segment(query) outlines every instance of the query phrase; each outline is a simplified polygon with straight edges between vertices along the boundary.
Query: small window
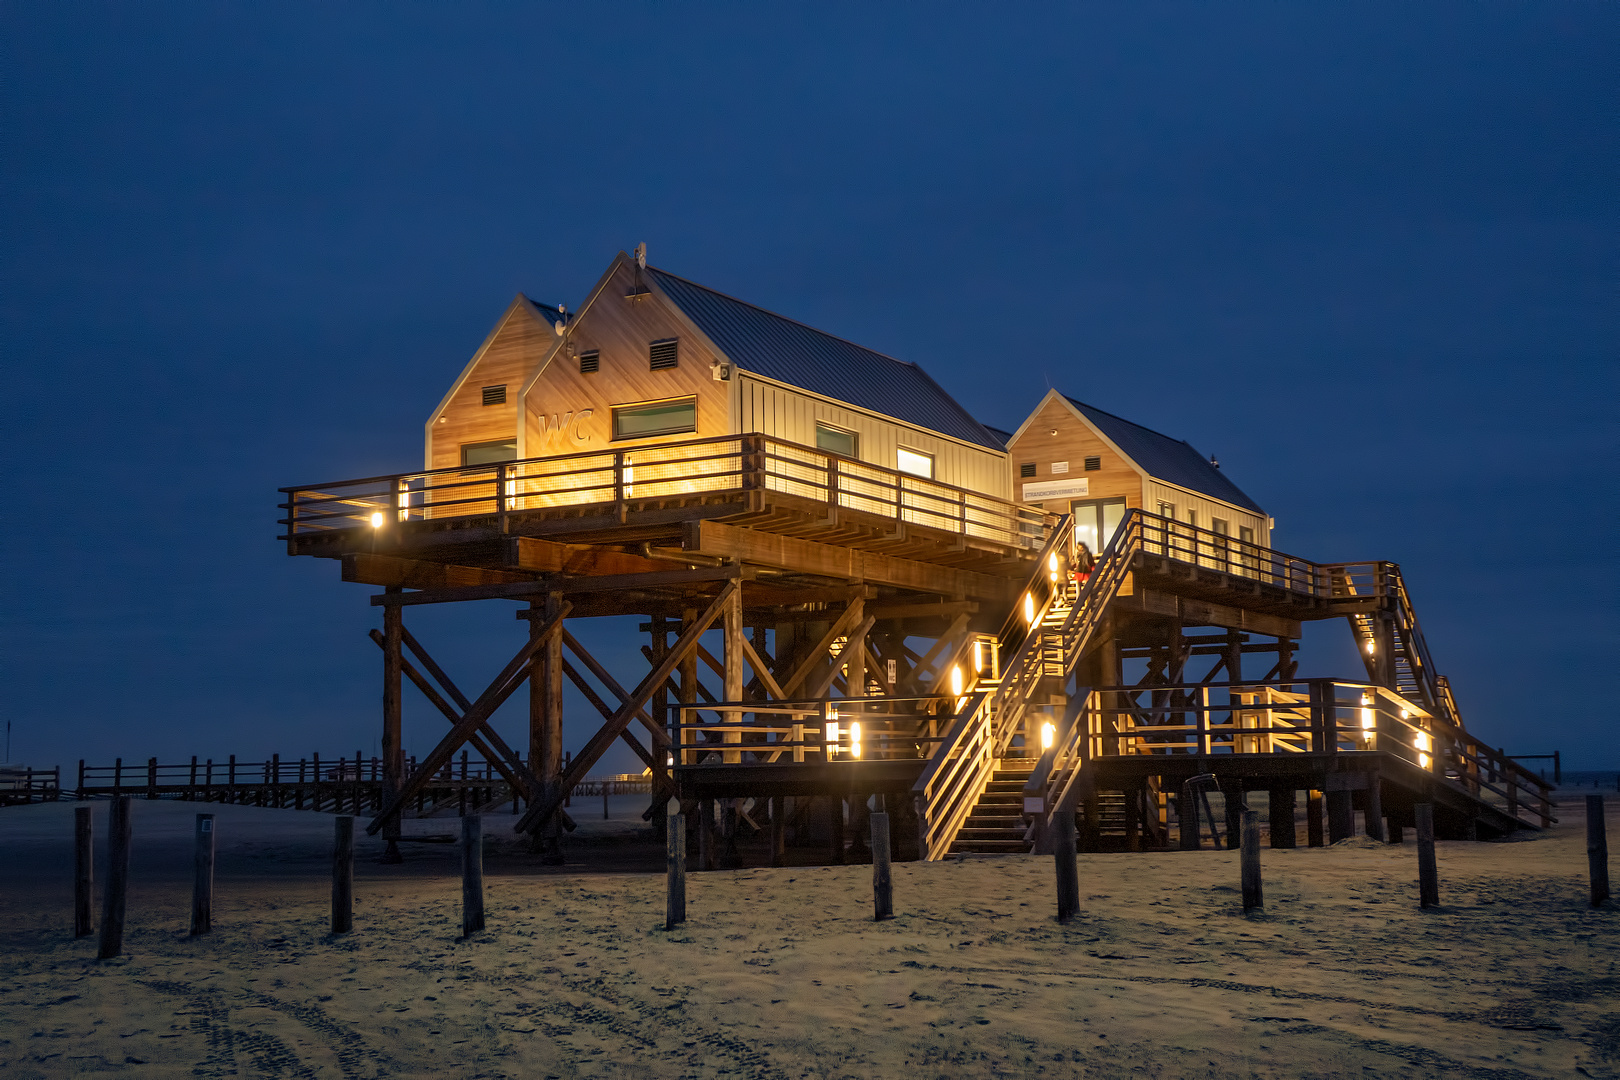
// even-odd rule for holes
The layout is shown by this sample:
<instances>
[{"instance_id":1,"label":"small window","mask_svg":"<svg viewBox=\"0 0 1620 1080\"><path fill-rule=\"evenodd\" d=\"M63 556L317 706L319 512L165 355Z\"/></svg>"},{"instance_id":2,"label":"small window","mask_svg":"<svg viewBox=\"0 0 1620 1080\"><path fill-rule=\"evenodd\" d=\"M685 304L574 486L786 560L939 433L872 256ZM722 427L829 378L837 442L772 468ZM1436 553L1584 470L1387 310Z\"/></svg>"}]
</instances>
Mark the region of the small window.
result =
<instances>
[{"instance_id":1,"label":"small window","mask_svg":"<svg viewBox=\"0 0 1620 1080\"><path fill-rule=\"evenodd\" d=\"M1084 458L1084 471L1100 471L1100 456L1092 456Z\"/></svg>"},{"instance_id":2,"label":"small window","mask_svg":"<svg viewBox=\"0 0 1620 1080\"><path fill-rule=\"evenodd\" d=\"M482 406L488 406L501 405L507 402L507 386L503 384L495 386L486 386L482 388Z\"/></svg>"},{"instance_id":3,"label":"small window","mask_svg":"<svg viewBox=\"0 0 1620 1080\"><path fill-rule=\"evenodd\" d=\"M613 438L617 440L696 431L695 396L677 399L613 407Z\"/></svg>"},{"instance_id":4,"label":"small window","mask_svg":"<svg viewBox=\"0 0 1620 1080\"><path fill-rule=\"evenodd\" d=\"M1239 538L1241 542L1253 544L1254 540L1254 531L1251 527L1245 526L1239 526Z\"/></svg>"},{"instance_id":5,"label":"small window","mask_svg":"<svg viewBox=\"0 0 1620 1080\"><path fill-rule=\"evenodd\" d=\"M1020 478L1027 478L1035 477L1037 474L1036 462L1027 462L1020 465Z\"/></svg>"},{"instance_id":6,"label":"small window","mask_svg":"<svg viewBox=\"0 0 1620 1080\"><path fill-rule=\"evenodd\" d=\"M471 444L463 444L461 448L461 462L463 466L476 466L516 460L517 456L517 444L515 439L510 439Z\"/></svg>"},{"instance_id":7,"label":"small window","mask_svg":"<svg viewBox=\"0 0 1620 1080\"><path fill-rule=\"evenodd\" d=\"M678 368L678 339L673 338L652 342L649 347L649 364L650 370L664 370Z\"/></svg>"},{"instance_id":8,"label":"small window","mask_svg":"<svg viewBox=\"0 0 1620 1080\"><path fill-rule=\"evenodd\" d=\"M852 458L857 456L857 437L856 433L817 422L816 429L816 448Z\"/></svg>"},{"instance_id":9,"label":"small window","mask_svg":"<svg viewBox=\"0 0 1620 1080\"><path fill-rule=\"evenodd\" d=\"M1192 508L1188 508L1186 515L1186 521L1188 524L1196 527L1197 523L1197 511Z\"/></svg>"},{"instance_id":10,"label":"small window","mask_svg":"<svg viewBox=\"0 0 1620 1080\"><path fill-rule=\"evenodd\" d=\"M599 371L600 355L598 350L589 350L579 354L579 372L584 373L595 373Z\"/></svg>"},{"instance_id":11,"label":"small window","mask_svg":"<svg viewBox=\"0 0 1620 1080\"><path fill-rule=\"evenodd\" d=\"M1212 529L1216 534L1224 536L1230 536L1230 528L1227 520L1219 518L1212 518Z\"/></svg>"},{"instance_id":12,"label":"small window","mask_svg":"<svg viewBox=\"0 0 1620 1080\"><path fill-rule=\"evenodd\" d=\"M1157 512L1160 516L1174 520L1176 513L1174 504L1169 502L1159 501Z\"/></svg>"},{"instance_id":13,"label":"small window","mask_svg":"<svg viewBox=\"0 0 1620 1080\"><path fill-rule=\"evenodd\" d=\"M897 451L897 466L898 471L925 478L931 479L934 474L934 459L932 455L900 447Z\"/></svg>"}]
</instances>

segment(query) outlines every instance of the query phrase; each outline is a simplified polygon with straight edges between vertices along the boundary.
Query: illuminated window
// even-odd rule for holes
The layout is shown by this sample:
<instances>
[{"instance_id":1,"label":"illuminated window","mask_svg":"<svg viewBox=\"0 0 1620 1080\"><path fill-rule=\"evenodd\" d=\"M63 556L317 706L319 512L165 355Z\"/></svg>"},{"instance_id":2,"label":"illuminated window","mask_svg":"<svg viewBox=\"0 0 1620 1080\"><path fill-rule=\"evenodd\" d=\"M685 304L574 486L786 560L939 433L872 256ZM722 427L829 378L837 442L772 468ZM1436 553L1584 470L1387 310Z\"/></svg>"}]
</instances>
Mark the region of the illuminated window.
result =
<instances>
[{"instance_id":1,"label":"illuminated window","mask_svg":"<svg viewBox=\"0 0 1620 1080\"><path fill-rule=\"evenodd\" d=\"M696 431L695 396L676 399L613 407L613 439L626 439Z\"/></svg>"},{"instance_id":2,"label":"illuminated window","mask_svg":"<svg viewBox=\"0 0 1620 1080\"><path fill-rule=\"evenodd\" d=\"M857 438L856 433L817 422L816 427L816 447L820 449L851 458L857 457Z\"/></svg>"},{"instance_id":3,"label":"illuminated window","mask_svg":"<svg viewBox=\"0 0 1620 1080\"><path fill-rule=\"evenodd\" d=\"M518 457L516 438L472 444L462 444L461 449L461 465L466 466L476 466L514 460Z\"/></svg>"},{"instance_id":4,"label":"illuminated window","mask_svg":"<svg viewBox=\"0 0 1620 1080\"><path fill-rule=\"evenodd\" d=\"M1175 504L1163 501L1159 501L1157 513L1161 516L1174 520L1176 514Z\"/></svg>"},{"instance_id":5,"label":"illuminated window","mask_svg":"<svg viewBox=\"0 0 1620 1080\"><path fill-rule=\"evenodd\" d=\"M934 459L932 455L899 447L897 451L897 469L902 472L921 477L931 479L934 474Z\"/></svg>"}]
</instances>

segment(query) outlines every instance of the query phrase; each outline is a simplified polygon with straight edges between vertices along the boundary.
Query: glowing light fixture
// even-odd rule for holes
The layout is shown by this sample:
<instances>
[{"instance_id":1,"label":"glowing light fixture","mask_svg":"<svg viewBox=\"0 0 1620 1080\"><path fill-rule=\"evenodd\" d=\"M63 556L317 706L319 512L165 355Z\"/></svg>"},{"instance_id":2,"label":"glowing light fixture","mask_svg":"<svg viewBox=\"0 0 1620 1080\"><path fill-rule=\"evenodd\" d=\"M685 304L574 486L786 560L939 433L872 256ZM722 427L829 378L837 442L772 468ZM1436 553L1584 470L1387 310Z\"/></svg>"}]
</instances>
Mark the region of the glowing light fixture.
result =
<instances>
[{"instance_id":1,"label":"glowing light fixture","mask_svg":"<svg viewBox=\"0 0 1620 1080\"><path fill-rule=\"evenodd\" d=\"M862 757L862 744L858 741L851 742L850 753L853 758L858 759Z\"/></svg>"},{"instance_id":2,"label":"glowing light fixture","mask_svg":"<svg viewBox=\"0 0 1620 1080\"><path fill-rule=\"evenodd\" d=\"M370 516L370 523L373 528L381 528L384 522L385 518L384 514L380 512L373 512Z\"/></svg>"},{"instance_id":3,"label":"glowing light fixture","mask_svg":"<svg viewBox=\"0 0 1620 1080\"><path fill-rule=\"evenodd\" d=\"M1033 622L1035 615L1035 602L1031 593L1026 593L1024 599L1024 615L1027 622Z\"/></svg>"},{"instance_id":4,"label":"glowing light fixture","mask_svg":"<svg viewBox=\"0 0 1620 1080\"><path fill-rule=\"evenodd\" d=\"M1399 717L1404 720L1409 718L1409 712L1406 708L1399 709Z\"/></svg>"},{"instance_id":5,"label":"glowing light fixture","mask_svg":"<svg viewBox=\"0 0 1620 1080\"><path fill-rule=\"evenodd\" d=\"M983 652L983 648L984 644L982 640L975 640L973 647L973 666L976 673L982 673L984 669Z\"/></svg>"},{"instance_id":6,"label":"glowing light fixture","mask_svg":"<svg viewBox=\"0 0 1620 1080\"><path fill-rule=\"evenodd\" d=\"M951 687L953 695L958 696L962 695L963 685L963 676L960 666L953 666L951 673Z\"/></svg>"},{"instance_id":7,"label":"glowing light fixture","mask_svg":"<svg viewBox=\"0 0 1620 1080\"><path fill-rule=\"evenodd\" d=\"M1048 571L1055 574L1058 570L1058 561L1056 552L1049 554L1048 567Z\"/></svg>"},{"instance_id":8,"label":"glowing light fixture","mask_svg":"<svg viewBox=\"0 0 1620 1080\"><path fill-rule=\"evenodd\" d=\"M1055 726L1050 722L1046 722L1041 725L1040 732L1040 737L1042 749L1046 750L1051 748L1055 741Z\"/></svg>"},{"instance_id":9,"label":"glowing light fixture","mask_svg":"<svg viewBox=\"0 0 1620 1080\"><path fill-rule=\"evenodd\" d=\"M1375 641L1369 640L1366 645L1366 651L1369 656L1375 655Z\"/></svg>"},{"instance_id":10,"label":"glowing light fixture","mask_svg":"<svg viewBox=\"0 0 1620 1080\"><path fill-rule=\"evenodd\" d=\"M1413 738L1413 744L1415 748L1420 751L1428 751L1431 747L1429 735L1423 732L1415 732Z\"/></svg>"},{"instance_id":11,"label":"glowing light fixture","mask_svg":"<svg viewBox=\"0 0 1620 1080\"><path fill-rule=\"evenodd\" d=\"M829 760L836 755L839 736L839 725L835 719L826 723L825 728L825 750Z\"/></svg>"},{"instance_id":12,"label":"glowing light fixture","mask_svg":"<svg viewBox=\"0 0 1620 1080\"><path fill-rule=\"evenodd\" d=\"M1430 769L1431 765L1431 759L1429 755L1424 753L1419 753L1419 761L1420 767L1426 770Z\"/></svg>"}]
</instances>

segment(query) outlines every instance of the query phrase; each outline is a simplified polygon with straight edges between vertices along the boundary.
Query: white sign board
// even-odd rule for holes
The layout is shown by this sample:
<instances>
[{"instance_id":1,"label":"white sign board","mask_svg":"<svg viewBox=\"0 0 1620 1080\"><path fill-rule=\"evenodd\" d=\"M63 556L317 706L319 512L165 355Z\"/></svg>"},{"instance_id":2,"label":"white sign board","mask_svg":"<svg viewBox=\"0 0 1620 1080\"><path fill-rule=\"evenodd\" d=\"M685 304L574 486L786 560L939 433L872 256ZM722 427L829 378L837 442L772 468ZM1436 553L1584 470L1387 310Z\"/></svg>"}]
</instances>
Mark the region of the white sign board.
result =
<instances>
[{"instance_id":1,"label":"white sign board","mask_svg":"<svg viewBox=\"0 0 1620 1080\"><path fill-rule=\"evenodd\" d=\"M1089 478L1029 483L1022 484L1022 498L1024 502L1041 502L1049 500L1069 498L1083 498L1089 495Z\"/></svg>"}]
</instances>

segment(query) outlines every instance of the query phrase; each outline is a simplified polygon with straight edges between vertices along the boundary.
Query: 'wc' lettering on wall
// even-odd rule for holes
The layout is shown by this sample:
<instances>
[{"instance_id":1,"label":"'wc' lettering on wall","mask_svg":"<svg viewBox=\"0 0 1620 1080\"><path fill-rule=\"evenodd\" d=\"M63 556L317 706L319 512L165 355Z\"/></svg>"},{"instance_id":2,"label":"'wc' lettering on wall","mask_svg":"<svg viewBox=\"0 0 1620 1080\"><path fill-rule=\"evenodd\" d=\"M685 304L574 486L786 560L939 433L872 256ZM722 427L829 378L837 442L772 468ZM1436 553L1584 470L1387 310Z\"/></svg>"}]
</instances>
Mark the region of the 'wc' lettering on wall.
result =
<instances>
[{"instance_id":1,"label":"'wc' lettering on wall","mask_svg":"<svg viewBox=\"0 0 1620 1080\"><path fill-rule=\"evenodd\" d=\"M540 434L540 447L545 450L569 450L589 443L591 435L586 423L595 410L587 408L576 412L572 411L556 414L536 413L536 419Z\"/></svg>"}]
</instances>

